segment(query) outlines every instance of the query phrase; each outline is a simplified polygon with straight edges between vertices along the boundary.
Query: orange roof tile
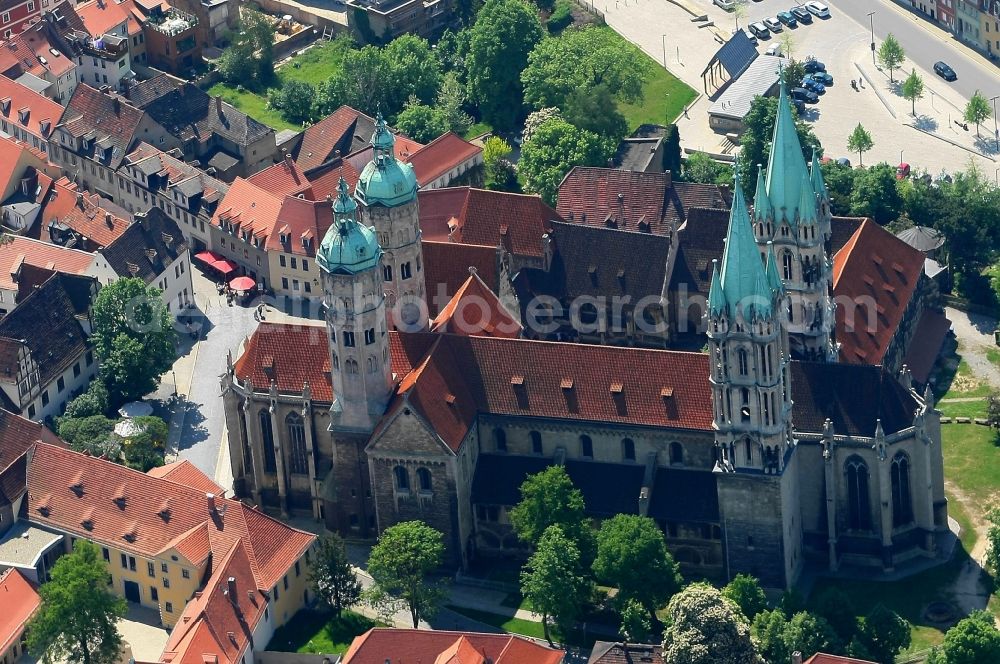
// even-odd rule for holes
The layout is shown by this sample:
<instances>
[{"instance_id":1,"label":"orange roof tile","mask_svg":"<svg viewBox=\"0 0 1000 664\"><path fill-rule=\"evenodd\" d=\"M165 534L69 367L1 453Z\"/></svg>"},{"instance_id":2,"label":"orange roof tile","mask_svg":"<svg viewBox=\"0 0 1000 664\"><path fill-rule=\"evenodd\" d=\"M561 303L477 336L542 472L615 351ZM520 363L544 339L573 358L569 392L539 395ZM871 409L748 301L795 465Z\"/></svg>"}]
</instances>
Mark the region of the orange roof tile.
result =
<instances>
[{"instance_id":1,"label":"orange roof tile","mask_svg":"<svg viewBox=\"0 0 1000 664\"><path fill-rule=\"evenodd\" d=\"M308 170L321 165L333 158L338 145L347 153L353 152L354 147L348 143L347 134L353 135L355 123L359 117L368 117L362 113L348 106L342 106L330 115L309 127L304 131L301 145L298 151L297 163L302 170Z\"/></svg>"},{"instance_id":2,"label":"orange roof tile","mask_svg":"<svg viewBox=\"0 0 1000 664\"><path fill-rule=\"evenodd\" d=\"M262 189L276 195L290 195L305 194L305 198L312 199L311 185L301 169L289 155L283 160L249 177L248 181Z\"/></svg>"},{"instance_id":3,"label":"orange roof tile","mask_svg":"<svg viewBox=\"0 0 1000 664\"><path fill-rule=\"evenodd\" d=\"M5 608L0 613L0 653L5 653L15 641L19 639L29 619L39 607L41 601L39 595L25 577L16 568L11 568L0 574L0 604Z\"/></svg>"},{"instance_id":4,"label":"orange roof tile","mask_svg":"<svg viewBox=\"0 0 1000 664\"><path fill-rule=\"evenodd\" d=\"M861 364L881 364L886 352L907 309L923 270L924 255L869 219L865 219L849 240L834 256L834 295L838 304L836 311L836 339L841 344L840 357L843 362Z\"/></svg>"},{"instance_id":5,"label":"orange roof tile","mask_svg":"<svg viewBox=\"0 0 1000 664\"><path fill-rule=\"evenodd\" d=\"M90 0L75 6L75 10L83 21L88 32L94 37L99 37L113 30L123 23L127 23L127 29L130 36L141 32L141 27L129 10L131 3L114 0Z\"/></svg>"},{"instance_id":6,"label":"orange roof tile","mask_svg":"<svg viewBox=\"0 0 1000 664\"><path fill-rule=\"evenodd\" d=\"M522 327L479 276L473 267L466 281L440 313L431 323L430 328L432 332L449 333L473 336L482 336L516 338L520 336Z\"/></svg>"},{"instance_id":7,"label":"orange roof tile","mask_svg":"<svg viewBox=\"0 0 1000 664\"><path fill-rule=\"evenodd\" d=\"M26 156L23 166L31 166L37 169L44 169L47 159L44 154L31 148L27 144L10 137L0 137L0 190L4 190L14 177L20 179L24 173L17 170L22 157Z\"/></svg>"},{"instance_id":8,"label":"orange roof tile","mask_svg":"<svg viewBox=\"0 0 1000 664\"><path fill-rule=\"evenodd\" d=\"M447 132L411 154L404 160L412 165L418 181L421 186L426 186L449 171L459 166L482 152L482 148L466 141L453 132Z\"/></svg>"},{"instance_id":9,"label":"orange roof tile","mask_svg":"<svg viewBox=\"0 0 1000 664\"><path fill-rule=\"evenodd\" d=\"M58 437L43 425L2 409L0 409L0 472L5 469L13 463L35 443L41 441L55 445L63 445ZM4 368L0 363L0 369Z\"/></svg>"},{"instance_id":10,"label":"orange roof tile","mask_svg":"<svg viewBox=\"0 0 1000 664\"><path fill-rule=\"evenodd\" d=\"M486 660L496 664L558 664L563 661L564 652L543 646L518 636L506 634L489 634L470 632L412 630L407 629L374 628L354 639L344 656L343 664L383 664L390 659L394 661L404 654L407 661L441 664L480 664Z\"/></svg>"},{"instance_id":11,"label":"orange roof tile","mask_svg":"<svg viewBox=\"0 0 1000 664\"><path fill-rule=\"evenodd\" d=\"M316 200L324 200L329 196L336 197L340 177L344 178L350 191L354 190L360 177L359 173L349 161L343 160L338 161L315 169L309 173L308 177L311 184L312 198Z\"/></svg>"},{"instance_id":12,"label":"orange roof tile","mask_svg":"<svg viewBox=\"0 0 1000 664\"><path fill-rule=\"evenodd\" d=\"M146 473L150 476L169 480L206 493L212 493L221 497L226 491L188 460L183 459L173 463L151 469Z\"/></svg>"},{"instance_id":13,"label":"orange roof tile","mask_svg":"<svg viewBox=\"0 0 1000 664\"><path fill-rule=\"evenodd\" d=\"M831 655L823 653L818 653L807 659L804 664L877 664L869 660L864 660L856 658L837 655Z\"/></svg>"},{"instance_id":14,"label":"orange roof tile","mask_svg":"<svg viewBox=\"0 0 1000 664\"><path fill-rule=\"evenodd\" d=\"M51 132L62 116L63 109L60 104L0 74L0 114L14 126L19 127L40 139L48 139Z\"/></svg>"},{"instance_id":15,"label":"orange roof tile","mask_svg":"<svg viewBox=\"0 0 1000 664\"><path fill-rule=\"evenodd\" d=\"M41 227L46 228L53 222L67 226L92 242L98 248L103 248L110 244L126 230L130 221L107 212L100 204L100 195L90 194L80 189L66 177L62 177L54 183L51 195L45 199L40 215Z\"/></svg>"},{"instance_id":16,"label":"orange roof tile","mask_svg":"<svg viewBox=\"0 0 1000 664\"><path fill-rule=\"evenodd\" d=\"M480 279L493 291L497 291L500 278L499 256L497 247L447 242L424 241L422 245L424 260L424 271L428 302L429 316L436 317L439 312L459 290L468 278L470 266L475 268Z\"/></svg>"},{"instance_id":17,"label":"orange roof tile","mask_svg":"<svg viewBox=\"0 0 1000 664\"><path fill-rule=\"evenodd\" d=\"M87 252L63 247L17 235L9 235L6 242L0 245L0 289L15 290L18 285L13 281L20 265L24 264L59 272L81 275L85 274L95 260L95 255Z\"/></svg>"}]
</instances>

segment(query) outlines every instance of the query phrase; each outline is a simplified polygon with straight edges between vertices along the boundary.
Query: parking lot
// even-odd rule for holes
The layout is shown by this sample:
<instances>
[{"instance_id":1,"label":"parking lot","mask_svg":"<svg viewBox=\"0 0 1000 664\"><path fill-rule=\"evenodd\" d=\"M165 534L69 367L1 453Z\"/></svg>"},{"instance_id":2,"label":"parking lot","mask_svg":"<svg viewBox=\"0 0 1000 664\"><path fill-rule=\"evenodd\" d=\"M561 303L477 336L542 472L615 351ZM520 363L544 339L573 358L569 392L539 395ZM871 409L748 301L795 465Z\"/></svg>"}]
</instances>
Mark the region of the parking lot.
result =
<instances>
[{"instance_id":1,"label":"parking lot","mask_svg":"<svg viewBox=\"0 0 1000 664\"><path fill-rule=\"evenodd\" d=\"M757 41L761 54L773 43L790 49L790 55L799 61L811 55L823 62L835 81L816 104L808 105L804 118L811 122L829 157L847 156L857 165L858 155L848 153L846 143L851 130L860 122L871 132L876 147L864 157L865 164L878 162L899 163L902 148L904 160L916 167L932 171L965 169L971 157L980 162L985 172L993 173L996 163L904 124L915 120L907 116L910 106L872 63L869 28L837 12L836 6L829 2L832 16L828 19L813 18L812 24L802 24ZM709 27L695 28L691 14L676 3L685 4L694 11L708 16L721 34L730 35L738 23L741 28L795 6L788 0L765 0L747 3L743 18L721 9L708 0L621 0L606 5L606 17L609 24L647 52L698 91L703 91L701 72L720 45ZM923 127L972 148L975 138L952 124L966 101L933 73L919 70L925 81L927 92L917 106ZM685 147L721 153L730 149L725 137L710 131L706 112L710 102L703 96L678 123ZM871 0L882 21L902 20L886 2ZM853 90L849 81L862 78L862 69L867 77L864 89ZM882 98L873 90L869 80L875 83ZM903 65L907 74L912 65L908 62Z\"/></svg>"}]
</instances>

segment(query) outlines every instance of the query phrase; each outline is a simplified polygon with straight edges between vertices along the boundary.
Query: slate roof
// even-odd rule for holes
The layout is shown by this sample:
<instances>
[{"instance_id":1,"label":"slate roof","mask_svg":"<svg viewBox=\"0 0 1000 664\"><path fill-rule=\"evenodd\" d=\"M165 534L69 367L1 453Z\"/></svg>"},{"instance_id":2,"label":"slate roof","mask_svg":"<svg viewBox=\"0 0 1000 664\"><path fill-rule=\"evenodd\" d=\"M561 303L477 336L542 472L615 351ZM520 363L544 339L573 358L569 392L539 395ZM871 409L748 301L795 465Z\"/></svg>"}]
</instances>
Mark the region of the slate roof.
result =
<instances>
[{"instance_id":1,"label":"slate roof","mask_svg":"<svg viewBox=\"0 0 1000 664\"><path fill-rule=\"evenodd\" d=\"M716 185L676 182L666 173L651 173L592 167L575 167L564 178L559 189L557 212L568 221L595 226L612 226L623 230L644 231L661 235L669 235L673 224L682 222L686 217L686 211L693 207L716 208L729 208L730 195L727 190Z\"/></svg>"},{"instance_id":2,"label":"slate roof","mask_svg":"<svg viewBox=\"0 0 1000 664\"><path fill-rule=\"evenodd\" d=\"M137 213L137 219L113 242L99 251L116 274L122 277L139 277L149 284L154 281L180 256L187 250L187 245L181 230L176 223L158 207L152 207L144 216Z\"/></svg>"},{"instance_id":3,"label":"slate roof","mask_svg":"<svg viewBox=\"0 0 1000 664\"><path fill-rule=\"evenodd\" d=\"M15 290L18 286L13 280L13 275L17 273L20 266L25 264L43 268L48 270L80 275L84 274L94 262L94 255L87 252L68 248L17 235L9 234L0 246L0 289Z\"/></svg>"},{"instance_id":4,"label":"slate roof","mask_svg":"<svg viewBox=\"0 0 1000 664\"><path fill-rule=\"evenodd\" d=\"M889 435L912 425L914 414L919 405L910 393L887 371L879 366L839 363L797 362L791 362L791 388L793 400L792 420L796 431L817 433L822 431L825 420L829 418L833 423L835 434L866 437L874 436L876 420L881 419L885 434Z\"/></svg>"},{"instance_id":5,"label":"slate roof","mask_svg":"<svg viewBox=\"0 0 1000 664\"><path fill-rule=\"evenodd\" d=\"M480 453L471 489L471 503L513 506L521 501L520 487L528 477L543 471L554 463L551 457Z\"/></svg>"},{"instance_id":6,"label":"slate roof","mask_svg":"<svg viewBox=\"0 0 1000 664\"><path fill-rule=\"evenodd\" d=\"M230 185L181 160L143 141L124 160L124 165L134 167L145 175L147 180L144 186L154 191L175 189L184 195L188 202L188 212L195 214L203 213L210 217L219 202L228 191Z\"/></svg>"},{"instance_id":7,"label":"slate roof","mask_svg":"<svg viewBox=\"0 0 1000 664\"><path fill-rule=\"evenodd\" d=\"M482 148L463 139L453 132L449 131L422 147L405 159L413 168L419 184L425 186L474 157L482 152Z\"/></svg>"},{"instance_id":8,"label":"slate roof","mask_svg":"<svg viewBox=\"0 0 1000 664\"><path fill-rule=\"evenodd\" d=\"M661 645L650 645L596 641L591 652L588 664L664 664Z\"/></svg>"},{"instance_id":9,"label":"slate roof","mask_svg":"<svg viewBox=\"0 0 1000 664\"><path fill-rule=\"evenodd\" d=\"M916 382L921 385L926 384L927 380L940 352L944 341L953 324L944 313L928 309L923 311L920 318L903 361L907 366Z\"/></svg>"},{"instance_id":10,"label":"slate roof","mask_svg":"<svg viewBox=\"0 0 1000 664\"><path fill-rule=\"evenodd\" d=\"M503 243L516 256L541 257L542 236L554 221L563 221L560 215L544 203L539 196L507 193L464 187L455 187L422 191L418 193L421 229L425 240L446 241L498 247ZM449 229L449 223L454 219L454 229Z\"/></svg>"},{"instance_id":11,"label":"slate roof","mask_svg":"<svg viewBox=\"0 0 1000 664\"><path fill-rule=\"evenodd\" d=\"M116 170L136 140L136 131L144 116L144 112L118 97L103 93L81 82L75 89L58 126L78 139L88 135L93 138L88 148L78 148L75 152ZM112 147L111 154L106 157L97 149L97 143L108 144Z\"/></svg>"},{"instance_id":12,"label":"slate roof","mask_svg":"<svg viewBox=\"0 0 1000 664\"><path fill-rule=\"evenodd\" d=\"M656 472L653 490L648 513L650 517L663 521L716 522L720 520L716 482L716 476L713 472L663 467L659 467Z\"/></svg>"},{"instance_id":13,"label":"slate roof","mask_svg":"<svg viewBox=\"0 0 1000 664\"><path fill-rule=\"evenodd\" d=\"M711 281L712 261L722 258L725 236L728 225L728 211L723 209L691 208L688 214L687 220L678 235L679 245L669 290L676 291L685 286L690 295L700 295L707 298Z\"/></svg>"},{"instance_id":14,"label":"slate roof","mask_svg":"<svg viewBox=\"0 0 1000 664\"><path fill-rule=\"evenodd\" d=\"M924 269L924 255L867 218L844 247L833 258L833 292L839 303L836 311L837 333L836 338L840 345L840 361L852 363L880 364L906 312Z\"/></svg>"},{"instance_id":15,"label":"slate roof","mask_svg":"<svg viewBox=\"0 0 1000 664\"><path fill-rule=\"evenodd\" d=\"M62 117L63 109L60 104L0 74L0 114L14 126L19 127L42 140L47 140L52 130Z\"/></svg>"},{"instance_id":16,"label":"slate roof","mask_svg":"<svg viewBox=\"0 0 1000 664\"><path fill-rule=\"evenodd\" d=\"M925 253L935 250L943 246L945 239L941 232L933 228L921 226L914 226L897 233L898 238L916 249Z\"/></svg>"},{"instance_id":17,"label":"slate roof","mask_svg":"<svg viewBox=\"0 0 1000 664\"><path fill-rule=\"evenodd\" d=\"M599 463L591 461L567 459L565 465L568 476L583 495L588 513L600 517L609 517L619 514L638 514L639 501L644 475L644 466L637 464Z\"/></svg>"},{"instance_id":18,"label":"slate roof","mask_svg":"<svg viewBox=\"0 0 1000 664\"><path fill-rule=\"evenodd\" d=\"M346 105L340 107L330 115L307 128L303 133L301 143L293 155L300 168L305 171L319 166L335 158L338 154L342 157L367 146L375 127L374 119Z\"/></svg>"},{"instance_id":19,"label":"slate roof","mask_svg":"<svg viewBox=\"0 0 1000 664\"><path fill-rule=\"evenodd\" d=\"M175 84L164 73L131 87L129 91L129 99L173 135L184 142L193 140L205 144L211 143L215 134L244 148L274 131L271 128L255 120L226 102L219 102L207 93L191 83Z\"/></svg>"},{"instance_id":20,"label":"slate roof","mask_svg":"<svg viewBox=\"0 0 1000 664\"><path fill-rule=\"evenodd\" d=\"M23 633L28 621L41 604L41 599L35 589L21 573L15 568L10 568L0 574L0 600L5 608L0 614L0 652L5 653Z\"/></svg>"},{"instance_id":21,"label":"slate roof","mask_svg":"<svg viewBox=\"0 0 1000 664\"><path fill-rule=\"evenodd\" d=\"M424 262L424 275L428 300L429 317L436 317L440 310L461 287L469 276L469 267L475 267L478 276L492 292L497 292L500 279L498 252L496 247L423 240L422 247Z\"/></svg>"},{"instance_id":22,"label":"slate roof","mask_svg":"<svg viewBox=\"0 0 1000 664\"><path fill-rule=\"evenodd\" d=\"M422 662L429 664L558 664L563 661L564 651L552 649L516 635L466 632L413 630L409 629L374 628L356 637L343 657L342 664L384 664L388 661Z\"/></svg>"},{"instance_id":23,"label":"slate roof","mask_svg":"<svg viewBox=\"0 0 1000 664\"><path fill-rule=\"evenodd\" d=\"M740 75L759 55L756 47L744 30L737 30L732 36L715 54L702 73L703 77L717 60L732 78Z\"/></svg>"},{"instance_id":24,"label":"slate roof","mask_svg":"<svg viewBox=\"0 0 1000 664\"><path fill-rule=\"evenodd\" d=\"M30 349L32 359L38 365L40 385L45 386L52 382L77 360L90 346L77 315L88 315L89 295L96 281L89 277L56 273L43 284L18 302L17 306L0 320L0 338L22 343ZM39 334L43 329L47 333Z\"/></svg>"}]
</instances>

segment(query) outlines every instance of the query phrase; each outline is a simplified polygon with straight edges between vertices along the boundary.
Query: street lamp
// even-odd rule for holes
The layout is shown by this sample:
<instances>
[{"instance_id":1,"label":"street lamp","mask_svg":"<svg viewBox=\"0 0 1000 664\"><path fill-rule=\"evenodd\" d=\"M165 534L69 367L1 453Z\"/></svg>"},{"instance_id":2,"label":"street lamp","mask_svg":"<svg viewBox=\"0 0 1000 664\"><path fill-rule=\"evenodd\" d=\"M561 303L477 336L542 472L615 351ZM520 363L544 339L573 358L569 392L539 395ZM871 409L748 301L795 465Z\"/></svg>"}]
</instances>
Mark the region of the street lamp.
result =
<instances>
[{"instance_id":1,"label":"street lamp","mask_svg":"<svg viewBox=\"0 0 1000 664\"><path fill-rule=\"evenodd\" d=\"M1000 153L1000 129L998 129L997 120L997 100L1000 96L995 96L991 98L994 110L994 119L996 150Z\"/></svg>"},{"instance_id":2,"label":"street lamp","mask_svg":"<svg viewBox=\"0 0 1000 664\"><path fill-rule=\"evenodd\" d=\"M666 36L664 33L662 36L663 58L663 66L665 70L667 68L666 47L665 40Z\"/></svg>"},{"instance_id":3,"label":"street lamp","mask_svg":"<svg viewBox=\"0 0 1000 664\"><path fill-rule=\"evenodd\" d=\"M903 160L904 151L902 148L900 151L900 157L899 162L900 164L904 163Z\"/></svg>"},{"instance_id":4,"label":"street lamp","mask_svg":"<svg viewBox=\"0 0 1000 664\"><path fill-rule=\"evenodd\" d=\"M871 32L871 38L870 47L872 54L873 61L873 65L877 65L876 61L875 50L875 39L873 23L873 17L876 12L872 11L867 14L867 16L870 20Z\"/></svg>"},{"instance_id":5,"label":"street lamp","mask_svg":"<svg viewBox=\"0 0 1000 664\"><path fill-rule=\"evenodd\" d=\"M171 371L173 379L174 387L173 396L176 397L178 396L178 389L176 375L175 371L172 369Z\"/></svg>"}]
</instances>

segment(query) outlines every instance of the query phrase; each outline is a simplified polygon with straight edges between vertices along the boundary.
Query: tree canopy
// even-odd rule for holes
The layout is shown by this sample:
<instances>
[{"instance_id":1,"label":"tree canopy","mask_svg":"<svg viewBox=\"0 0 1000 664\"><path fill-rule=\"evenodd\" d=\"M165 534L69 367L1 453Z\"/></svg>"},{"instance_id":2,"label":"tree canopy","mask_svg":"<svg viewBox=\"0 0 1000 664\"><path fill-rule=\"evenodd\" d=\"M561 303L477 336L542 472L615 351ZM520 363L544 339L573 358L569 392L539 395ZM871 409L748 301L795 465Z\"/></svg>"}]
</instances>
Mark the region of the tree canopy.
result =
<instances>
[{"instance_id":1,"label":"tree canopy","mask_svg":"<svg viewBox=\"0 0 1000 664\"><path fill-rule=\"evenodd\" d=\"M63 417L58 420L58 433L61 438L66 441L73 450L90 454L97 457L106 456L116 460L119 449L118 444L109 442L115 426L115 421L99 414L81 417Z\"/></svg>"},{"instance_id":2,"label":"tree canopy","mask_svg":"<svg viewBox=\"0 0 1000 664\"><path fill-rule=\"evenodd\" d=\"M262 90L274 79L274 63L273 48L275 36L274 26L267 15L249 6L242 6L236 27L230 35L230 45L223 52L218 63L218 68L223 79L231 86Z\"/></svg>"},{"instance_id":3,"label":"tree canopy","mask_svg":"<svg viewBox=\"0 0 1000 664\"><path fill-rule=\"evenodd\" d=\"M881 225L885 225L898 218L902 210L903 202L898 190L895 167L882 163L856 173L853 183L853 191L851 195L851 214L858 216L868 216Z\"/></svg>"},{"instance_id":4,"label":"tree canopy","mask_svg":"<svg viewBox=\"0 0 1000 664\"><path fill-rule=\"evenodd\" d=\"M988 611L975 611L947 631L942 645L928 658L928 664L989 664L1000 661L1000 633L997 629L993 616Z\"/></svg>"},{"instance_id":5,"label":"tree canopy","mask_svg":"<svg viewBox=\"0 0 1000 664\"><path fill-rule=\"evenodd\" d=\"M767 609L768 605L766 596L757 578L746 574L737 574L722 590L723 596L735 603L749 622L753 622L757 614Z\"/></svg>"},{"instance_id":6,"label":"tree canopy","mask_svg":"<svg viewBox=\"0 0 1000 664\"><path fill-rule=\"evenodd\" d=\"M890 80L893 81L893 71L900 66L905 58L905 52L902 46L896 38L890 33L884 39L877 52L878 62L884 67L889 70L890 76Z\"/></svg>"},{"instance_id":7,"label":"tree canopy","mask_svg":"<svg viewBox=\"0 0 1000 664\"><path fill-rule=\"evenodd\" d=\"M980 135L980 125L991 115L991 109L987 98L978 90L976 90L964 109L963 116L965 121L976 125L977 137Z\"/></svg>"},{"instance_id":8,"label":"tree canopy","mask_svg":"<svg viewBox=\"0 0 1000 664\"><path fill-rule=\"evenodd\" d=\"M758 165L766 165L768 158L776 118L778 99L774 97L762 97L755 97L744 121L745 130L740 139L741 148L738 160L745 190L752 197ZM806 161L811 160L814 149L822 155L822 148L810 125L796 118L796 130ZM795 110L793 106L792 111L794 116Z\"/></svg>"},{"instance_id":9,"label":"tree canopy","mask_svg":"<svg viewBox=\"0 0 1000 664\"><path fill-rule=\"evenodd\" d=\"M349 562L343 540L335 532L319 538L317 547L316 556L310 571L310 581L313 592L317 599L336 616L340 616L343 611L358 603L361 598L362 586Z\"/></svg>"},{"instance_id":10,"label":"tree canopy","mask_svg":"<svg viewBox=\"0 0 1000 664\"><path fill-rule=\"evenodd\" d=\"M528 141L523 142L521 158L518 166L527 190L540 194L543 200L550 205L555 205L559 183L574 166L605 166L618 141L611 142L592 132L578 128L563 119L554 118L543 123Z\"/></svg>"},{"instance_id":11,"label":"tree canopy","mask_svg":"<svg viewBox=\"0 0 1000 664\"><path fill-rule=\"evenodd\" d=\"M913 68L910 75L903 82L901 91L904 98L911 101L911 112L915 116L915 102L923 97L924 89L924 83L922 77Z\"/></svg>"},{"instance_id":12,"label":"tree canopy","mask_svg":"<svg viewBox=\"0 0 1000 664\"><path fill-rule=\"evenodd\" d=\"M870 150L875 146L871 135L863 125L859 122L848 138L847 146L850 151L859 153L859 161L863 166L863 153Z\"/></svg>"},{"instance_id":13,"label":"tree canopy","mask_svg":"<svg viewBox=\"0 0 1000 664\"><path fill-rule=\"evenodd\" d=\"M678 565L667 550L662 531L653 519L636 515L619 514L603 522L597 536L597 554L592 568L599 580L620 589L618 596L622 602L635 599L652 615L680 588L681 578Z\"/></svg>"},{"instance_id":14,"label":"tree canopy","mask_svg":"<svg viewBox=\"0 0 1000 664\"><path fill-rule=\"evenodd\" d=\"M433 616L437 610L443 597L442 585L429 578L430 574L442 564L444 551L443 534L420 521L410 521L397 524L383 531L372 551L368 561L368 571L374 582L368 593L368 600L381 611L403 604L410 613L413 627L417 628L420 620Z\"/></svg>"},{"instance_id":15,"label":"tree canopy","mask_svg":"<svg viewBox=\"0 0 1000 664\"><path fill-rule=\"evenodd\" d=\"M168 424L161 418L156 416L140 416L132 419L137 432L124 438L122 446L122 456L126 466L142 472L146 472L155 467L162 466L164 462L164 454L169 432Z\"/></svg>"},{"instance_id":16,"label":"tree canopy","mask_svg":"<svg viewBox=\"0 0 1000 664\"><path fill-rule=\"evenodd\" d=\"M574 620L580 615L583 606L593 592L592 584L586 576L581 563L581 555L576 542L565 533L558 524L547 526L540 539L535 551L529 559L521 573L521 593L537 613L541 613L544 638L553 646L549 625L550 618L560 634L565 635L572 628Z\"/></svg>"},{"instance_id":17,"label":"tree canopy","mask_svg":"<svg viewBox=\"0 0 1000 664\"><path fill-rule=\"evenodd\" d=\"M51 569L51 580L40 587L41 606L27 625L28 650L48 663L64 660L86 664L114 664L120 658L123 641L116 622L126 614L126 602L108 591L109 578L98 547L83 539L77 539L72 552L59 558Z\"/></svg>"},{"instance_id":18,"label":"tree canopy","mask_svg":"<svg viewBox=\"0 0 1000 664\"><path fill-rule=\"evenodd\" d=\"M909 646L911 639L910 627L905 619L881 604L877 604L860 622L857 638L874 659L882 664L893 664L896 656L901 650Z\"/></svg>"},{"instance_id":19,"label":"tree canopy","mask_svg":"<svg viewBox=\"0 0 1000 664\"><path fill-rule=\"evenodd\" d=\"M707 583L698 582L688 586L673 597L667 607L667 627L664 634L663 655L666 664L759 664L761 660L752 643L748 624L736 605Z\"/></svg>"},{"instance_id":20,"label":"tree canopy","mask_svg":"<svg viewBox=\"0 0 1000 664\"><path fill-rule=\"evenodd\" d=\"M576 541L579 546L583 533L589 534L590 527L585 516L585 508L582 494L573 484L563 466L553 465L539 473L529 476L522 484L520 488L522 499L510 512L510 520L515 532L522 541L536 546L543 533L552 525L559 525L565 535Z\"/></svg>"},{"instance_id":21,"label":"tree canopy","mask_svg":"<svg viewBox=\"0 0 1000 664\"><path fill-rule=\"evenodd\" d=\"M425 144L430 142L448 130L446 118L437 108L422 104L413 96L396 119L396 127L412 139Z\"/></svg>"}]
</instances>

